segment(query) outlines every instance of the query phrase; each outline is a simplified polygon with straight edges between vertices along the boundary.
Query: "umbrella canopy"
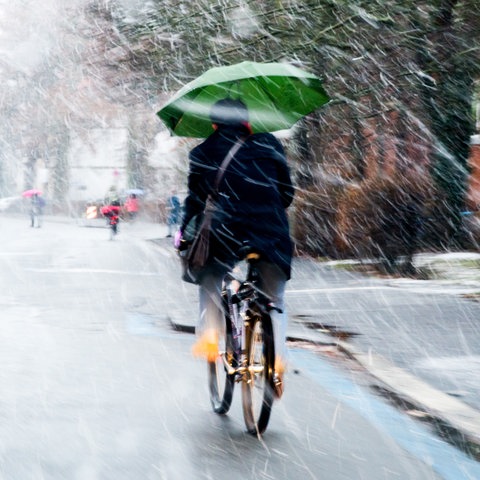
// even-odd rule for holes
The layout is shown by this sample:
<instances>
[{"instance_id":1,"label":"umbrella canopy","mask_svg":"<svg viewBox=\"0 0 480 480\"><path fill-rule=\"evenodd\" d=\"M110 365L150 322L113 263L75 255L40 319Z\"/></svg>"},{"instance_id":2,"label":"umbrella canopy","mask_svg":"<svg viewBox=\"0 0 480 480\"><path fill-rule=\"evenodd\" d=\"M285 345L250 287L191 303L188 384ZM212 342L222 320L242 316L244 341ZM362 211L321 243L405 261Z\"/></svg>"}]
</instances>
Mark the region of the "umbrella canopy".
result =
<instances>
[{"instance_id":1,"label":"umbrella canopy","mask_svg":"<svg viewBox=\"0 0 480 480\"><path fill-rule=\"evenodd\" d=\"M41 195L42 193L40 190L36 189L31 189L24 191L22 194L23 197L31 197L34 195Z\"/></svg>"},{"instance_id":2,"label":"umbrella canopy","mask_svg":"<svg viewBox=\"0 0 480 480\"><path fill-rule=\"evenodd\" d=\"M162 120L175 135L189 137L207 138L213 131L210 111L213 104L224 98L239 99L246 104L249 114L249 121L254 132L271 132L289 128L301 118L329 101L329 97L323 88L321 81L318 77L291 65L280 63L267 63L243 62L232 66L212 68L179 90L157 113Z\"/></svg>"},{"instance_id":3,"label":"umbrella canopy","mask_svg":"<svg viewBox=\"0 0 480 480\"><path fill-rule=\"evenodd\" d=\"M136 195L142 195L144 194L144 190L136 188L126 189L125 193L129 195L133 194Z\"/></svg>"}]
</instances>

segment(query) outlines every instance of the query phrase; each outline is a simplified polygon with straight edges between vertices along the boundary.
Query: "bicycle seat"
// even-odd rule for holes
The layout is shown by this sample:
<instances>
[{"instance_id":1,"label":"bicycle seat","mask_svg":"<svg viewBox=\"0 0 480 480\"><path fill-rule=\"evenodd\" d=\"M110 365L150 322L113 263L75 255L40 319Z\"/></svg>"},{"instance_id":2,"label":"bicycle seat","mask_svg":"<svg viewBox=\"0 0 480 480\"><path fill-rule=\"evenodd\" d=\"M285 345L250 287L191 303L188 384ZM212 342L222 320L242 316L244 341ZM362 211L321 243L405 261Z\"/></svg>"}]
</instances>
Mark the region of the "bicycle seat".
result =
<instances>
[{"instance_id":1,"label":"bicycle seat","mask_svg":"<svg viewBox=\"0 0 480 480\"><path fill-rule=\"evenodd\" d=\"M242 246L239 251L239 257L248 261L252 261L259 260L262 256L260 252L249 244L250 243L245 242Z\"/></svg>"}]
</instances>

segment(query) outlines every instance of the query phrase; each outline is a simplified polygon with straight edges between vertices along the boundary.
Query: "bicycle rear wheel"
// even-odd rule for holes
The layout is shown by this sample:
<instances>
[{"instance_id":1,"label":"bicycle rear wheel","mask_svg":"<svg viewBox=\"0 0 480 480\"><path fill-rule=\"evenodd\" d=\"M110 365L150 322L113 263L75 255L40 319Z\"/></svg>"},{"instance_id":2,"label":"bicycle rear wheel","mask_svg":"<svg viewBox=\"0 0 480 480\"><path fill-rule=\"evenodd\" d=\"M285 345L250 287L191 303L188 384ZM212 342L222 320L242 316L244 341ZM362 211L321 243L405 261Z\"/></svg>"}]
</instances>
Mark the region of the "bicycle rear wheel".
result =
<instances>
[{"instance_id":1,"label":"bicycle rear wheel","mask_svg":"<svg viewBox=\"0 0 480 480\"><path fill-rule=\"evenodd\" d=\"M118 228L116 223L112 223L114 224L110 224L110 240L114 240L114 239L117 234Z\"/></svg>"},{"instance_id":2,"label":"bicycle rear wheel","mask_svg":"<svg viewBox=\"0 0 480 480\"><path fill-rule=\"evenodd\" d=\"M218 414L224 414L228 412L231 405L235 381L235 373L229 373L223 358L225 358L229 366L233 368L236 366L235 350L233 342L231 323L229 317L225 315L226 326L224 338L219 340L219 350L220 354L217 358L215 362L208 362L208 378L211 404L214 412Z\"/></svg>"},{"instance_id":3,"label":"bicycle rear wheel","mask_svg":"<svg viewBox=\"0 0 480 480\"><path fill-rule=\"evenodd\" d=\"M247 381L242 382L242 402L245 424L249 433L257 435L263 433L268 425L273 401L274 359L275 359L272 322L268 314L258 312L252 315L246 334L247 340L247 357L248 367Z\"/></svg>"}]
</instances>

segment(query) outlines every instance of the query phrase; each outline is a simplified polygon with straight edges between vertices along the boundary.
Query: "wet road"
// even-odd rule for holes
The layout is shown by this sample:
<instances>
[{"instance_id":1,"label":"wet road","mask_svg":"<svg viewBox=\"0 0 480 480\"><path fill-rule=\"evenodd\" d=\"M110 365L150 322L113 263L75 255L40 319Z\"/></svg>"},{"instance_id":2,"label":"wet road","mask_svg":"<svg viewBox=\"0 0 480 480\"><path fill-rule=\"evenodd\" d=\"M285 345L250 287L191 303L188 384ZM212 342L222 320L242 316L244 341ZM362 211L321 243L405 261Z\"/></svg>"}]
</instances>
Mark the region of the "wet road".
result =
<instances>
[{"instance_id":1,"label":"wet road","mask_svg":"<svg viewBox=\"0 0 480 480\"><path fill-rule=\"evenodd\" d=\"M208 401L205 366L190 356L191 335L171 331L168 320L169 312L187 302L196 303L191 289L170 276L175 258L145 242L134 226L124 225L117 241L109 242L107 229L81 228L73 223L46 223L42 229L29 229L24 219L0 218L1 236L0 263L0 303L1 309L0 390L0 478L5 479L218 479L286 479L297 478L328 479L480 479L479 466L452 447L430 435L427 430L385 404L355 382L355 377L308 351L294 349L291 353L294 369L289 374L286 395L275 407L269 429L262 440L244 434L238 391L230 414L224 418L211 413Z\"/></svg>"}]
</instances>

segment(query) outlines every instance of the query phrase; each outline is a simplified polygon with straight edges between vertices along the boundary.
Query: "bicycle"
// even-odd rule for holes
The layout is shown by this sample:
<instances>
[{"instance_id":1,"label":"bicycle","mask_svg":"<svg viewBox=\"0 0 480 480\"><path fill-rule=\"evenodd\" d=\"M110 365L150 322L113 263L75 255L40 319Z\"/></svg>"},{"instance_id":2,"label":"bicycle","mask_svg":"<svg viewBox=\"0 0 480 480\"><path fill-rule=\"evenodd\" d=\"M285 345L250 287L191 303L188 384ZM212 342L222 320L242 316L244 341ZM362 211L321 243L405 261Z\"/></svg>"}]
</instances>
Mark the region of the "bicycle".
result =
<instances>
[{"instance_id":1,"label":"bicycle","mask_svg":"<svg viewBox=\"0 0 480 480\"><path fill-rule=\"evenodd\" d=\"M110 216L107 222L109 226L110 232L110 240L114 240L114 239L118 232L119 215L113 215L111 216Z\"/></svg>"},{"instance_id":2,"label":"bicycle","mask_svg":"<svg viewBox=\"0 0 480 480\"><path fill-rule=\"evenodd\" d=\"M260 435L266 430L270 417L274 396L274 373L275 356L273 327L270 311L275 310L282 313L260 290L258 286L259 275L256 267L261 257L259 253L250 249L245 252L244 258L247 264L247 273L244 281L239 281L230 272L226 277L222 294L225 316L225 336L220 339L219 354L216 361L208 363L209 390L213 411L218 414L225 414L230 410L235 382L242 384L242 407L245 424L250 434Z\"/></svg>"}]
</instances>

